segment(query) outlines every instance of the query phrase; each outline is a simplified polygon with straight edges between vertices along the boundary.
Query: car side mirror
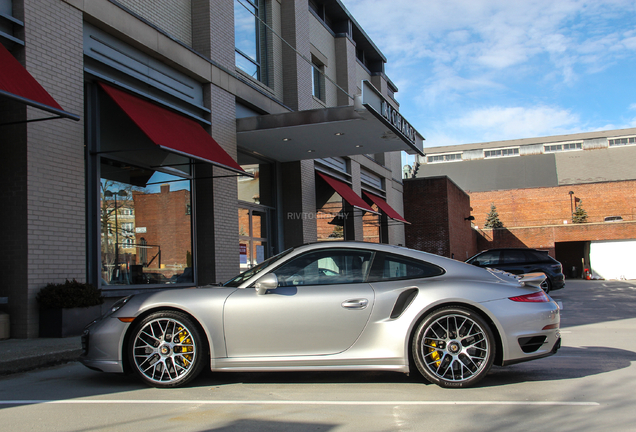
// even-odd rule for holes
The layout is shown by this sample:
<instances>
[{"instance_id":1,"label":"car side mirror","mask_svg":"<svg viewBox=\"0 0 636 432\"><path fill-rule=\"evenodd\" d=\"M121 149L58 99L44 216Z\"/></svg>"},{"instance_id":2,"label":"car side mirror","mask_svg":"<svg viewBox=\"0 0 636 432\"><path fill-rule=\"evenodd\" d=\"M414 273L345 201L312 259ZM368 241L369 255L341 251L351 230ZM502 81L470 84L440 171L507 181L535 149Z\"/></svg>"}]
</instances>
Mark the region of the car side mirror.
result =
<instances>
[{"instance_id":1,"label":"car side mirror","mask_svg":"<svg viewBox=\"0 0 636 432\"><path fill-rule=\"evenodd\" d=\"M260 278L255 284L257 295L262 295L266 294L267 290L272 289L276 289L278 286L278 280L277 276L273 273L269 273Z\"/></svg>"}]
</instances>

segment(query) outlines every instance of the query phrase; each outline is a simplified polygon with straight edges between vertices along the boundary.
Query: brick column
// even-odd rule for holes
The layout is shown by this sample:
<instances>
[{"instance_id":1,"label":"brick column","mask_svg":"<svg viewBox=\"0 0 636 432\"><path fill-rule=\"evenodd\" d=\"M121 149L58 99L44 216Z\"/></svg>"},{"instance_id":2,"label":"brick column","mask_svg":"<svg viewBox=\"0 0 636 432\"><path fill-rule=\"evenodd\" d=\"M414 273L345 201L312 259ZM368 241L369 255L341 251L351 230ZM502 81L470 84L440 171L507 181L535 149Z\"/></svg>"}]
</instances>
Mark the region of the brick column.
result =
<instances>
[{"instance_id":1,"label":"brick column","mask_svg":"<svg viewBox=\"0 0 636 432\"><path fill-rule=\"evenodd\" d=\"M358 86L356 68L356 50L355 43L347 34L339 35L335 38L336 70L336 84L350 95L355 95ZM337 91L337 102L338 106L349 105L353 105L353 100L339 89Z\"/></svg>"},{"instance_id":2,"label":"brick column","mask_svg":"<svg viewBox=\"0 0 636 432\"><path fill-rule=\"evenodd\" d=\"M308 0L286 0L281 3L282 36L296 51L283 43L283 75L284 81L283 102L294 110L306 110L312 108L311 66L301 55L309 60L310 56Z\"/></svg>"},{"instance_id":3,"label":"brick column","mask_svg":"<svg viewBox=\"0 0 636 432\"><path fill-rule=\"evenodd\" d=\"M39 312L35 296L47 283L74 279L86 281L86 253L84 141L83 44L83 19L80 11L65 3L45 0L26 0L13 3L15 16L24 21L25 48L19 48L16 56L33 76L65 110L83 116L79 122L63 119L52 120L21 125L11 130L11 144L2 146L2 163L10 165L0 181L11 196L2 211L2 218L15 221L4 227L3 253L16 254L6 264L8 276L4 275L1 283L8 294L12 338L38 337ZM36 109L20 107L29 119L46 117L51 115Z\"/></svg>"},{"instance_id":4,"label":"brick column","mask_svg":"<svg viewBox=\"0 0 636 432\"><path fill-rule=\"evenodd\" d=\"M282 210L284 237L284 245L283 249L303 244L317 240L317 226L315 217L316 211L315 179L314 164L313 159L296 162L290 162L281 164L283 184L282 197L283 206Z\"/></svg>"}]
</instances>

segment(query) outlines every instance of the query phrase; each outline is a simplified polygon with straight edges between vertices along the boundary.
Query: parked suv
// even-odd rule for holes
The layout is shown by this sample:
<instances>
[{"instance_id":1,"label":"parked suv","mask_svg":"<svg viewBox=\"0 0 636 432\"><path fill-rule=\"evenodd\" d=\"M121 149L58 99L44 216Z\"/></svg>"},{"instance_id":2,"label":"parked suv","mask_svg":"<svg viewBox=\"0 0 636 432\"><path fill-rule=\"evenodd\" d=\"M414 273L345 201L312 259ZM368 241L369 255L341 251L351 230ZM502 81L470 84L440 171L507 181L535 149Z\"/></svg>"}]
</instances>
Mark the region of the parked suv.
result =
<instances>
[{"instance_id":1,"label":"parked suv","mask_svg":"<svg viewBox=\"0 0 636 432\"><path fill-rule=\"evenodd\" d=\"M547 277L542 286L545 292L560 289L565 286L565 278L562 269L562 265L556 260L548 255L548 253L534 249L524 248L503 248L483 251L468 259L466 262L481 267L486 267L498 269L515 274L521 274L537 272L543 272Z\"/></svg>"}]
</instances>

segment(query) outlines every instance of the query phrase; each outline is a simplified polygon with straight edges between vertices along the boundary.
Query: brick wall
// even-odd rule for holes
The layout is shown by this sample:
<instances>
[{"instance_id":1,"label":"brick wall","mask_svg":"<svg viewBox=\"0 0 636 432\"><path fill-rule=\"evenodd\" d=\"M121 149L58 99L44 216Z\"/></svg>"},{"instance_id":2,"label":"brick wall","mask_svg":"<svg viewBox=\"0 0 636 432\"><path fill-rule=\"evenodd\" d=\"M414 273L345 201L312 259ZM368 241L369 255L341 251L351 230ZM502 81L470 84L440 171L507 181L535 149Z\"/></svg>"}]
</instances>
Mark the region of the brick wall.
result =
<instances>
[{"instance_id":1,"label":"brick wall","mask_svg":"<svg viewBox=\"0 0 636 432\"><path fill-rule=\"evenodd\" d=\"M476 249L474 235L468 221L463 219L469 215L470 205L468 195L460 189L447 177L433 177L421 179L410 179L404 180L404 195L405 219L411 223L405 227L406 246L415 249L462 260L474 253Z\"/></svg>"},{"instance_id":2,"label":"brick wall","mask_svg":"<svg viewBox=\"0 0 636 432\"><path fill-rule=\"evenodd\" d=\"M189 46L192 46L192 9L191 0L154 0L150 6L148 0L116 0L122 5L182 42Z\"/></svg>"},{"instance_id":3,"label":"brick wall","mask_svg":"<svg viewBox=\"0 0 636 432\"><path fill-rule=\"evenodd\" d=\"M25 127L25 158L14 161L22 166L12 166L11 172L26 172L27 178L20 188L26 196L26 208L19 207L27 229L14 234L26 238L26 255L15 270L23 275L11 280L10 308L19 308L20 314L11 314L12 337L36 337L38 333L38 310L35 298L38 291L49 282L62 282L66 279L85 280L86 272L84 158L84 142L83 121L58 120L31 123ZM16 16L24 20L24 33L25 47L20 55L26 68L66 111L84 116L83 91L82 13L65 3L42 0L26 0L20 4L14 3ZM27 118L42 118L50 115L34 108L27 108Z\"/></svg>"},{"instance_id":4,"label":"brick wall","mask_svg":"<svg viewBox=\"0 0 636 432\"><path fill-rule=\"evenodd\" d=\"M491 203L495 204L500 219L506 227L540 226L547 225L561 225L565 221L571 222L571 202L569 192L574 192L573 196L582 200L582 208L586 210L589 222L602 222L605 216L620 216L626 221L635 220L636 204L636 181L605 182L542 188L522 189L470 193L470 199L476 226L483 227L487 215L490 210Z\"/></svg>"},{"instance_id":5,"label":"brick wall","mask_svg":"<svg viewBox=\"0 0 636 432\"><path fill-rule=\"evenodd\" d=\"M481 230L477 240L477 246L479 250L501 247L529 247L544 250L548 250L551 256L555 257L555 244L562 242L574 242L636 239L636 222L623 222L596 223L580 224L558 225L538 227L491 229Z\"/></svg>"}]
</instances>

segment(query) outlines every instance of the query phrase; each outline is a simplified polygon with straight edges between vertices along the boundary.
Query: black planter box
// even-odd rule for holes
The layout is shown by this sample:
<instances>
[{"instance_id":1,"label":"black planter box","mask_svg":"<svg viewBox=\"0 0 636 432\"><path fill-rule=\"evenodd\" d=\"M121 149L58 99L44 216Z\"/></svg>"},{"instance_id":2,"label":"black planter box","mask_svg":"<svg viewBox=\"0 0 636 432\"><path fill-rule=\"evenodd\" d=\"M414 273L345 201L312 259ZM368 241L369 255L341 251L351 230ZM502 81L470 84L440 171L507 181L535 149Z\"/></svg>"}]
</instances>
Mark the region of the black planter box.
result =
<instances>
[{"instance_id":1,"label":"black planter box","mask_svg":"<svg viewBox=\"0 0 636 432\"><path fill-rule=\"evenodd\" d=\"M56 309L40 310L39 319L39 337L44 337L57 338L75 336L81 335L85 326L97 318L101 315L101 306L97 305L92 307L82 308Z\"/></svg>"}]
</instances>

